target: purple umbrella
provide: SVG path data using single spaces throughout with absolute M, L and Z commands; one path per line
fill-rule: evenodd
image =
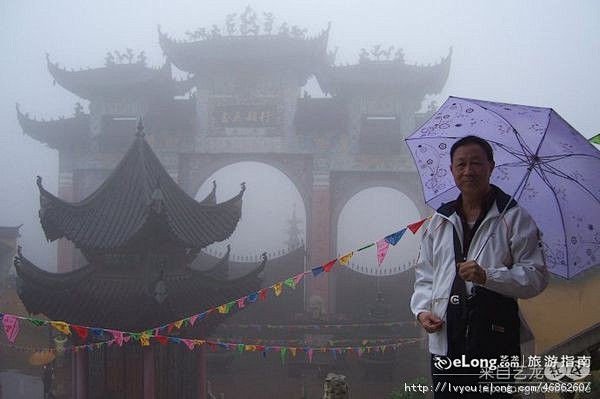
M 543 234 L 544 247 L 549 270 L 559 276 L 570 278 L 587 269 L 600 263 L 600 152 L 552 109 L 450 97 L 437 112 L 406 140 L 414 158 L 421 178 L 426 203 L 436 210 L 442 203 L 455 199 L 459 194 L 450 171 L 450 148 L 457 139 L 469 135 L 476 135 L 488 140 L 493 147 L 496 166 L 490 180 L 516 199 L 533 217 Z

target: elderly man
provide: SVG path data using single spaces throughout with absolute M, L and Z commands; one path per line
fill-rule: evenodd
M 449 382 L 454 386 L 469 385 L 478 386 L 480 368 L 454 367 L 453 359 L 467 359 L 467 364 L 474 365 L 480 360 L 496 366 L 501 355 L 520 355 L 520 329 L 526 326 L 520 322 L 516 298 L 530 298 L 542 292 L 548 283 L 548 275 L 538 229 L 531 217 L 508 195 L 489 182 L 494 167 L 493 150 L 488 142 L 476 136 L 467 136 L 457 141 L 451 148 L 451 171 L 460 194 L 456 200 L 442 205 L 432 218 L 422 239 L 419 261 L 416 267 L 416 280 L 411 301 L 411 309 L 424 329 L 429 333 L 429 349 L 432 355 L 432 374 L 435 388 L 438 382 Z M 441 392 L 437 391 L 434 398 L 458 397 L 457 393 Z

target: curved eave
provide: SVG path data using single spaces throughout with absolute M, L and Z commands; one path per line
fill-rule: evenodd
M 90 277 L 95 272 L 95 268 L 91 265 L 86 266 L 75 270 L 64 273 L 52 273 L 38 267 L 21 253 L 19 247 L 19 253 L 15 256 L 14 263 L 17 275 L 21 280 L 21 284 L 25 284 L 29 287 L 42 287 L 57 290 L 66 290 L 77 285 L 83 280 Z
M 323 92 L 337 95 L 351 93 L 366 93 L 370 92 L 399 93 L 408 91 L 417 95 L 436 94 L 441 92 L 446 83 L 449 73 L 451 62 L 452 49 L 450 49 L 449 54 L 438 63 L 433 65 L 410 65 L 395 61 L 368 61 L 357 64 L 345 66 L 335 66 L 323 69 L 317 75 L 318 82 Z
M 241 65 L 248 67 L 286 68 L 296 70 L 305 74 L 313 73 L 327 63 L 328 58 L 326 52 L 330 28 L 330 24 L 327 29 L 322 31 L 319 35 L 311 38 L 296 38 L 280 35 L 234 36 L 219 36 L 197 41 L 181 41 L 173 39 L 158 29 L 159 42 L 164 54 L 181 70 L 194 73 L 202 73 L 208 71 L 216 71 Z
M 26 113 L 21 112 L 17 103 L 17 119 L 23 131 L 23 133 L 36 140 L 47 145 L 51 148 L 58 149 L 68 146 L 80 146 L 86 144 L 87 140 L 90 135 L 89 124 L 89 114 L 83 114 L 74 117 L 58 119 L 46 121 L 33 119 Z
M 188 83 L 178 82 L 172 79 L 171 74 L 170 63 L 165 63 L 161 68 L 149 68 L 141 64 L 116 64 L 99 68 L 93 68 L 77 71 L 60 68 L 57 63 L 52 63 L 47 55 L 47 67 L 55 82 L 72 93 L 82 98 L 90 100 L 97 97 L 132 96 L 145 96 L 159 94 L 177 95 L 178 91 L 184 89 Z
M 71 323 L 130 331 L 140 331 L 191 315 L 201 309 L 208 309 L 248 292 L 255 291 L 260 287 L 260 280 L 252 278 L 237 281 L 233 284 L 208 278 L 204 275 L 187 270 L 164 274 L 164 280 L 168 294 L 164 302 L 156 302 L 151 285 L 136 272 L 126 268 L 119 274 L 107 274 L 96 271 L 97 267 L 90 265 L 76 271 L 67 273 L 48 273 L 38 268 L 20 255 L 17 267 L 19 275 L 19 294 L 30 314 L 43 314 L 54 320 L 62 320 Z M 229 315 L 216 314 L 204 321 L 207 334 L 221 320 Z
M 216 204 L 216 191 L 217 185 L 215 180 L 213 180 L 213 186 L 211 192 L 199 203 L 208 205 L 211 204 Z
M 167 215 L 171 230 L 187 248 L 203 248 L 215 242 L 223 241 L 230 237 L 240 220 L 241 214 L 243 194 L 245 190 L 245 184 L 243 183 L 239 194 L 227 201 L 216 204 L 207 204 L 199 203 L 187 195 L 176 198 L 165 192 L 165 198 L 167 205 Z
M 244 183 L 239 194 L 228 201 L 217 204 L 199 203 L 187 195 L 168 174 L 143 137 L 137 137 L 125 156 L 116 168 L 100 187 L 84 200 L 76 203 L 69 203 L 49 193 L 42 185 L 41 178 L 37 178 L 40 195 L 40 220 L 48 240 L 55 240 L 64 236 L 85 252 L 126 249 L 152 238 L 167 238 L 170 243 L 180 247 L 200 249 L 218 241 L 223 241 L 232 234 L 241 217 L 242 197 L 245 190 Z M 157 201 L 153 198 L 158 188 L 161 199 Z
M 224 257 L 219 260 L 214 266 L 206 270 L 200 270 L 191 266 L 187 266 L 188 269 L 195 274 L 203 276 L 211 281 L 227 286 L 235 286 L 240 284 L 249 283 L 262 282 L 263 279 L 259 276 L 264 271 L 267 264 L 267 256 L 265 252 L 261 256 L 261 261 L 258 265 L 248 272 L 234 278 L 229 278 L 230 256 L 230 248 L 228 245 L 228 249 Z M 203 258 L 207 259 L 208 257 Z

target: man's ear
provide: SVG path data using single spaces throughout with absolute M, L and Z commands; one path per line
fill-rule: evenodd
M 491 163 L 490 175 L 490 177 L 495 167 L 495 162 L 493 161 L 489 162 Z

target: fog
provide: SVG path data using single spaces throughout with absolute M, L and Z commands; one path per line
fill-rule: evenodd
M 356 63 L 361 48 L 378 44 L 403 48 L 407 63 L 436 63 L 453 48 L 451 71 L 443 92 L 424 101 L 424 107 L 434 99 L 439 105 L 450 95 L 552 107 L 585 136 L 590 137 L 599 132 L 596 111 L 600 82 L 600 30 L 599 25 L 600 3 L 593 1 L 525 1 L 511 0 L 499 2 L 463 1 L 378 1 L 334 0 L 271 1 L 262 0 L 249 3 L 257 13 L 272 12 L 277 25 L 284 22 L 306 28 L 310 34 L 316 34 L 332 23 L 329 42 L 329 51 L 337 50 L 336 63 Z M 15 1 L 0 1 L 0 52 L 3 56 L 0 65 L 0 188 L 0 225 L 23 225 L 21 242 L 27 255 L 42 267 L 53 269 L 56 264 L 53 246 L 45 241 L 37 218 L 38 196 L 34 177 L 41 174 L 49 191 L 57 193 L 57 152 L 22 134 L 16 118 L 15 103 L 20 103 L 22 111 L 46 119 L 72 115 L 74 104 L 80 100 L 87 113 L 87 104 L 53 82 L 46 68 L 45 53 L 62 66 L 74 69 L 103 66 L 106 52 L 131 48 L 136 52 L 146 51 L 150 67 L 165 63 L 158 43 L 157 24 L 173 38 L 184 39 L 186 31 L 223 24 L 227 14 L 242 12 L 249 2 L 233 0 L 175 1 L 164 2 L 107 0 L 100 2 L 56 0 L 51 2 Z M 287 187 L 284 195 L 259 197 L 265 207 L 273 211 L 275 198 L 288 207 L 270 218 L 281 224 L 295 203 L 303 219 L 304 207 L 284 179 L 272 188 Z M 356 199 L 350 212 L 359 225 L 373 219 L 366 210 L 372 206 L 367 200 Z M 219 200 L 228 199 L 228 192 L 237 192 L 242 176 L 235 175 L 232 182 L 219 182 Z M 238 246 L 242 254 L 273 250 L 282 245 L 278 240 L 272 248 L 265 248 L 264 242 Z M 360 241 L 379 238 L 377 229 L 366 229 L 369 237 L 348 235 L 344 244 L 350 249 Z M 313 79 L 306 88 L 315 96 L 322 95 Z M 379 226 L 387 234 L 392 226 Z M 266 241 L 277 241 L 271 237 L 264 237 Z M 344 231 L 355 230 L 349 225 Z

